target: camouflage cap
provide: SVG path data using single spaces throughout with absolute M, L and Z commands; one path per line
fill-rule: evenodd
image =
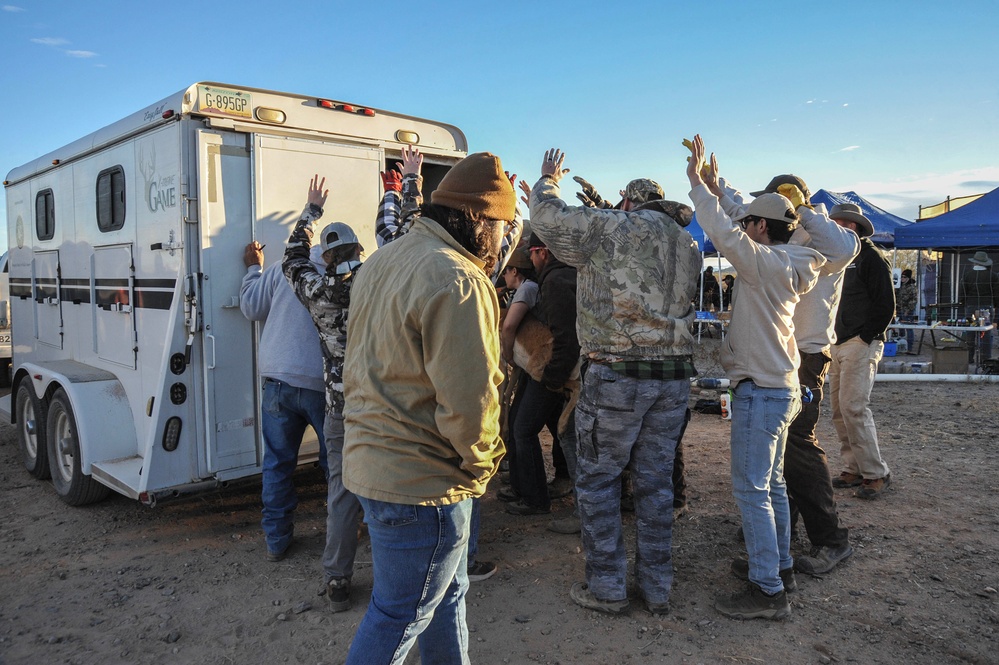
M 635 204 L 642 204 L 647 202 L 664 198 L 664 193 L 659 184 L 650 179 L 641 178 L 630 181 L 625 190 L 625 197 Z

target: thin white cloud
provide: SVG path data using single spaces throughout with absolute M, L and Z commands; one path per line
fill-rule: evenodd
M 94 52 L 85 50 L 66 50 L 65 53 L 71 57 L 80 58 L 89 58 L 96 57 L 98 54 Z
M 862 146 L 856 145 L 852 145 L 840 149 L 834 152 L 847 152 L 854 151 L 860 148 Z
M 68 40 L 62 38 L 52 37 L 46 37 L 42 38 L 33 38 L 29 41 L 38 44 L 55 47 L 61 46 L 69 44 Z
M 804 103 L 808 104 L 813 104 L 815 102 L 814 98 L 813 100 L 809 100 Z
M 844 103 L 843 105 L 842 103 L 842 107 L 848 107 L 849 105 L 848 103 Z
M 834 191 L 845 191 L 852 190 L 888 211 L 907 219 L 915 219 L 920 205 L 927 206 L 939 203 L 949 198 L 985 193 L 999 186 L 999 166 L 978 168 L 945 173 L 932 173 L 885 181 L 864 181 L 848 183 L 830 189 Z
M 3 11 L 15 13 L 18 12 L 22 12 L 26 10 L 22 7 L 11 5 L 3 5 L 2 8 Z

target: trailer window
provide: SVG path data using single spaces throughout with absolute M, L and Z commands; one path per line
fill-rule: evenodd
M 54 208 L 54 196 L 52 188 L 40 191 L 36 196 L 35 211 L 36 232 L 39 240 L 49 240 L 53 238 L 54 234 L 55 217 Z
M 100 172 L 97 179 L 97 218 L 99 230 L 103 232 L 118 230 L 123 227 L 125 219 L 125 179 L 124 172 L 121 166 L 116 166 Z

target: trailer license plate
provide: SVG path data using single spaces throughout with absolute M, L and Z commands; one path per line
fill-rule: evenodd
M 210 86 L 198 85 L 199 95 L 199 111 L 206 113 L 223 116 L 252 119 L 252 110 L 251 97 L 249 93 Z

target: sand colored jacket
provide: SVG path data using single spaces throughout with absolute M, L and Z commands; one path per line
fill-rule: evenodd
M 344 372 L 345 404 L 344 486 L 359 496 L 386 502 L 422 505 L 446 505 L 482 495 L 505 450 L 499 431 L 499 386 L 503 377 L 499 367 L 499 309 L 494 287 L 483 270 L 483 262 L 465 250 L 435 221 L 419 216 L 407 234 L 375 252 L 358 272 L 352 289 Z

